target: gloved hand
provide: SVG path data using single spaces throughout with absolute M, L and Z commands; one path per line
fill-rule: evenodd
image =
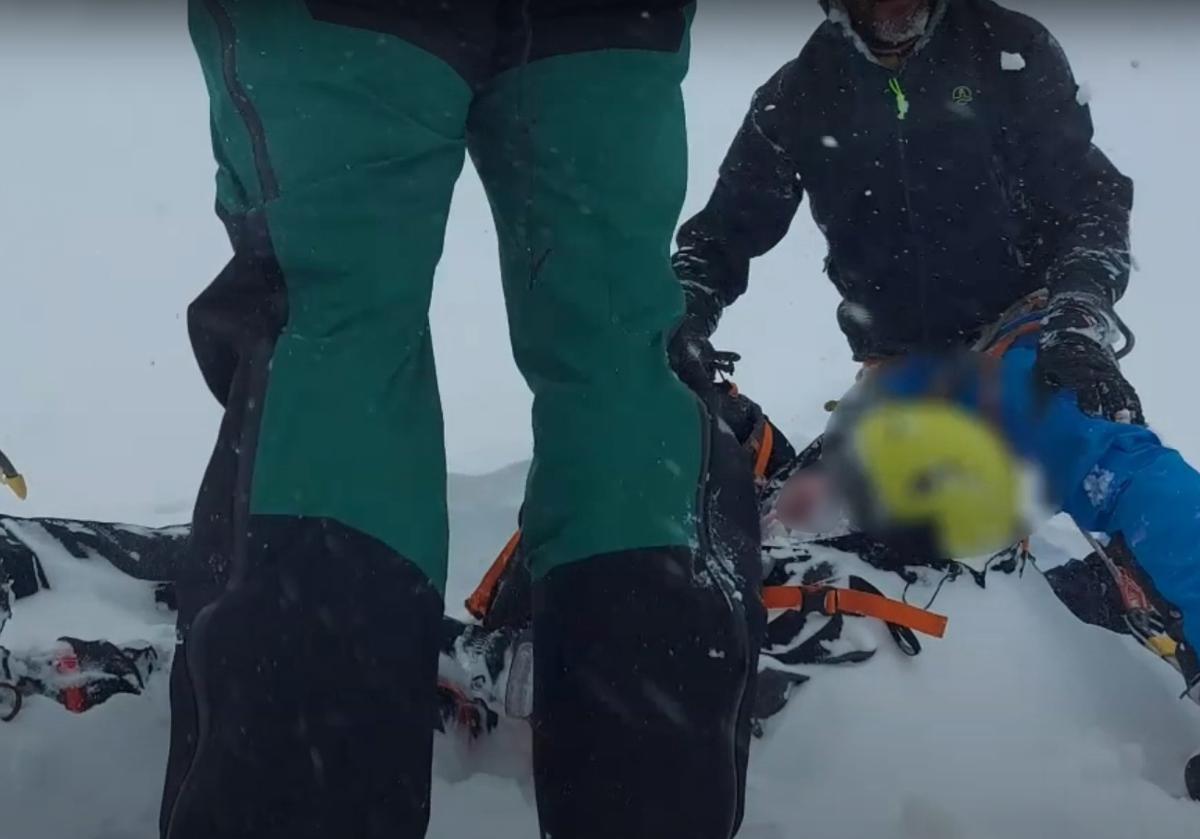
M 1144 425 L 1145 419 L 1137 393 L 1121 373 L 1112 345 L 1117 333 L 1116 320 L 1107 301 L 1100 296 L 1079 292 L 1069 292 L 1052 297 L 1042 322 L 1035 373 L 1040 383 L 1054 391 L 1065 389 L 1075 394 L 1080 408 L 1085 413 L 1114 421 Z
M 686 313 L 668 344 L 668 359 L 672 368 L 682 381 L 694 390 L 700 392 L 711 386 L 718 371 L 730 372 L 734 362 L 741 359 L 737 354 L 717 351 L 711 343 L 710 338 L 716 328 L 722 307 L 713 293 L 695 283 L 684 282 L 683 286 L 686 300 Z

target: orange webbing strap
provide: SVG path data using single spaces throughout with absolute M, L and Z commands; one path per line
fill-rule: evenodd
M 1040 331 L 1042 324 L 1038 321 L 1033 321 L 1015 329 L 984 350 L 984 354 L 993 358 L 1000 358 L 1007 352 L 1016 341 L 1027 335 Z
M 466 607 L 470 614 L 478 620 L 483 620 L 491 605 L 499 581 L 516 553 L 521 537 L 521 532 L 519 528 L 512 536 L 492 564 L 479 584 L 465 602 Z
M 801 586 L 767 586 L 762 591 L 763 603 L 767 609 L 796 609 L 805 605 L 806 595 L 823 594 L 822 609 L 826 615 L 845 614 L 874 618 L 932 636 L 940 638 L 944 636 L 948 619 L 944 616 L 875 594 L 850 589 Z
M 774 446 L 774 430 L 772 424 L 764 418 L 761 439 L 756 443 L 757 452 L 754 470 L 755 477 L 760 479 L 765 478 L 770 459 Z
M 771 610 L 800 608 L 804 603 L 805 593 L 812 590 L 806 587 L 796 586 L 765 586 L 762 590 L 762 599 L 764 607 Z

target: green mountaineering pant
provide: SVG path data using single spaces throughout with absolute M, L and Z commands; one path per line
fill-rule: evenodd
M 535 452 L 522 524 L 536 574 L 582 558 L 631 548 L 692 544 L 700 455 L 700 417 L 694 400 L 668 370 L 663 342 L 683 309 L 667 250 L 685 191 L 686 139 L 680 84 L 688 64 L 683 22 L 655 49 L 595 49 L 547 56 L 494 74 L 457 68 L 405 39 L 339 22 L 335 5 L 276 1 L 193 5 L 192 28 L 211 96 L 214 139 L 219 160 L 218 201 L 223 213 L 263 225 L 286 288 L 287 318 L 274 349 L 253 462 L 250 514 L 327 518 L 367 534 L 420 567 L 439 590 L 446 578 L 447 534 L 442 426 L 428 312 L 453 186 L 469 150 L 494 211 L 514 357 L 534 394 Z M 230 32 L 256 49 L 231 50 Z M 326 5 L 334 25 L 312 19 Z M 484 26 L 469 13 L 463 27 Z
M 534 454 L 521 524 L 534 580 L 533 754 L 541 828 L 555 839 L 728 839 L 741 817 L 756 653 L 762 625 L 757 503 L 746 456 L 669 369 L 665 345 L 684 305 L 668 252 L 685 187 L 686 139 L 680 84 L 688 64 L 689 4 L 655 0 L 190 0 L 190 27 L 208 88 L 217 173 L 217 208 L 233 244 L 233 259 L 189 309 L 189 330 L 202 375 L 226 411 L 197 502 L 178 593 L 181 640 L 172 672 L 172 731 L 160 827 L 165 839 L 420 839 L 428 822 L 448 537 L 443 431 L 428 312 L 454 186 L 469 152 L 492 205 L 513 355 L 533 394 Z

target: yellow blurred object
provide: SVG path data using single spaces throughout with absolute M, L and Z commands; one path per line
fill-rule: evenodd
M 933 399 L 913 401 L 885 401 L 862 415 L 852 433 L 852 444 L 876 518 L 890 526 L 927 529 L 935 545 L 948 557 L 963 557 L 983 554 L 1006 547 L 1022 534 L 1020 475 L 1016 460 L 1002 437 L 982 419 L 949 402 Z
M 1157 635 L 1146 639 L 1146 645 L 1162 658 L 1172 658 L 1177 655 L 1179 644 L 1167 635 Z
M 25 500 L 27 496 L 27 486 L 24 478 L 19 474 L 8 476 L 0 474 L 0 482 L 9 487 L 19 499 Z

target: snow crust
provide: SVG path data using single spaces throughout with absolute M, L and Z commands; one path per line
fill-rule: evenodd
M 847 627 L 847 648 L 877 647 L 878 654 L 864 665 L 804 669 L 812 678 L 754 746 L 745 837 L 752 838 L 879 836 L 1003 839 L 1013 836 L 1124 839 L 1133 834 L 1168 839 L 1194 837 L 1200 806 L 1182 800 L 1181 766 L 1200 743 L 1200 709 L 1177 698 L 1181 684 L 1173 672 L 1127 640 L 1079 624 L 1058 602 L 1036 569 L 1020 577 L 992 576 L 985 591 L 963 580 L 943 586 L 934 607 L 951 618 L 946 640 L 926 640 L 923 654 L 911 660 L 898 653 L 880 624 L 854 619 Z M 165 674 L 157 674 L 144 697 L 118 697 L 78 718 L 45 700 L 31 699 L 16 722 L 0 727 L 0 821 L 4 836 L 91 839 L 140 839 L 152 835 L 169 725 Z M 521 839 L 535 835 L 528 730 L 510 721 L 480 744 L 438 737 L 432 838 L 475 836 L 484 824 L 491 839 Z M 171 624 L 116 571 L 101 564 L 83 573 L 79 559 L 51 556 L 48 571 L 63 587 L 19 603 L 5 641 L 15 646 L 66 631 L 124 641 L 137 638 L 169 643 Z M 471 538 L 494 547 L 505 539 L 513 521 L 520 469 L 451 482 L 453 522 L 472 524 Z M 491 557 L 458 544 L 448 602 L 460 602 Z M 1053 562 L 1075 549 L 1068 522 L 1056 521 L 1035 541 L 1035 552 Z M 932 574 L 909 593 L 917 604 L 932 595 L 938 578 Z M 93 592 L 86 610 L 77 594 L 85 589 Z

